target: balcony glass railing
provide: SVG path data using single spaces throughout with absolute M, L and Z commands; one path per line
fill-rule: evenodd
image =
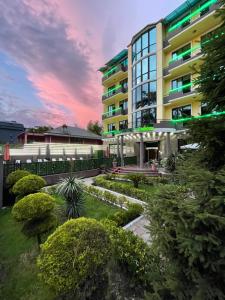
M 169 95 L 174 94 L 172 93 L 187 92 L 191 91 L 191 87 L 193 86 L 193 82 L 192 82 L 185 84 L 176 88 L 174 88 L 169 91 Z
M 208 114 L 197 116 L 185 118 L 175 119 L 170 120 L 174 123 L 184 122 L 196 120 L 206 118 L 215 117 L 223 115 L 225 115 L 225 111 L 221 111 L 223 112 L 215 112 Z
M 219 1 L 217 0 L 209 0 L 197 9 L 195 10 L 191 13 L 178 22 L 173 25 L 169 27 L 168 31 L 169 33 L 175 30 L 180 27 L 184 26 L 185 24 L 190 22 L 192 18 L 196 16 L 202 14 L 200 13 L 205 11 L 211 6 L 217 2 Z
M 152 126 L 146 126 L 146 127 L 130 128 L 129 128 L 118 130 L 109 131 L 103 132 L 103 135 L 111 135 L 120 134 L 128 132 L 144 132 L 153 131 L 155 128 Z
M 102 79 L 105 80 L 112 76 L 114 74 L 120 71 L 125 71 L 123 72 L 127 71 L 127 66 L 122 64 L 120 64 L 118 65 L 111 68 L 111 69 L 104 73 Z

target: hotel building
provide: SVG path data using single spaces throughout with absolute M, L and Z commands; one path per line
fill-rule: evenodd
M 220 18 L 216 18 L 216 11 L 219 7 L 219 1 L 215 0 L 202 1 L 198 0 L 188 0 L 163 19 L 148 25 L 133 36 L 129 45 L 100 69 L 103 74 L 102 83 L 104 90 L 102 98 L 103 110 L 104 144 L 109 148 L 110 152 L 121 156 L 122 161 L 124 156 L 134 153 L 138 156 L 141 168 L 147 160 L 165 157 L 172 153 L 176 153 L 185 141 L 185 123 L 172 121 L 183 118 L 204 114 L 204 107 L 201 103 L 201 95 L 197 93 L 194 83 L 196 77 L 195 68 L 202 64 L 202 56 L 201 49 L 221 22 Z

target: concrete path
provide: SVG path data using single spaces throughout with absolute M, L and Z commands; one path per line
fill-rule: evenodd
M 124 225 L 124 229 L 132 231 L 134 234 L 142 238 L 145 242 L 149 244 L 150 242 L 150 236 L 146 227 L 148 225 L 148 221 L 144 215 L 142 215 L 125 226 Z M 145 207 L 146 203 L 142 201 L 125 195 L 100 187 L 96 186 L 94 186 L 100 190 L 104 191 L 108 191 L 117 196 L 125 196 L 129 202 L 133 203 L 137 203 Z M 87 185 L 92 185 L 93 181 L 93 178 L 85 178 L 81 180 Z

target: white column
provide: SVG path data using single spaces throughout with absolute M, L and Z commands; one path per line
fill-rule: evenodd
M 120 156 L 120 146 L 119 135 L 117 138 L 117 158 L 121 157 Z
M 121 135 L 120 146 L 120 151 L 121 163 L 121 167 L 124 167 L 124 160 L 123 149 L 123 145 L 124 139 L 123 135 Z
M 141 132 L 140 137 L 140 168 L 142 169 L 144 166 L 144 146 L 143 135 Z
M 168 131 L 166 138 L 166 151 L 168 157 L 172 152 L 171 147 L 170 133 Z

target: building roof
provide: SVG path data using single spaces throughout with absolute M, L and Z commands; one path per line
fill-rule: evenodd
M 45 135 L 58 135 L 74 137 L 90 139 L 100 140 L 102 139 L 101 136 L 95 134 L 89 131 L 78 127 L 66 126 L 62 126 L 53 129 L 45 133 Z
M 125 49 L 120 52 L 109 61 L 105 64 L 106 65 L 102 67 L 98 70 L 102 72 L 103 72 L 107 70 L 107 68 L 113 66 L 123 59 L 124 58 L 128 56 L 128 51 L 129 50 Z
M 198 3 L 202 2 L 202 0 L 186 0 L 186 1 L 173 11 L 167 16 L 164 18 L 163 22 L 164 24 L 168 24 L 172 22 L 183 15 L 186 11 L 188 11 L 192 8 Z

